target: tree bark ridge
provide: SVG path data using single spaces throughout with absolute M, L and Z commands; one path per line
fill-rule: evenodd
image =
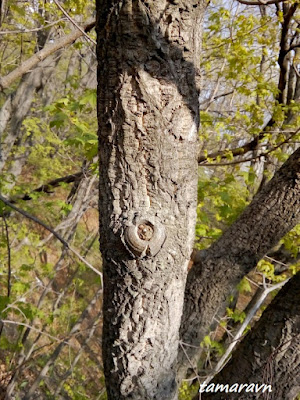
M 98 57 L 98 99 L 100 171 L 100 244 L 103 257 L 104 277 L 104 306 L 103 357 L 109 399 L 158 399 L 173 400 L 177 398 L 176 371 L 176 359 L 178 348 L 178 338 L 187 268 L 193 244 L 197 190 L 197 162 L 199 114 L 199 73 L 195 66 L 199 63 L 201 22 L 205 1 L 165 1 L 99 1 L 97 5 Z M 138 219 L 151 220 L 154 225 L 164 227 L 166 239 L 157 255 L 145 254 L 139 256 L 130 250 L 125 232 L 128 227 L 132 227 Z
M 210 327 L 216 327 L 213 318 L 218 313 L 223 314 L 226 306 L 226 301 L 231 292 L 245 274 L 255 267 L 258 261 L 271 249 L 276 245 L 279 240 L 299 222 L 300 212 L 300 147 L 276 173 L 271 181 L 256 195 L 251 203 L 244 211 L 235 223 L 208 249 L 199 253 L 198 258 L 188 275 L 185 296 L 185 302 L 181 328 L 181 338 L 183 342 L 196 347 L 187 346 L 185 349 L 190 359 L 196 364 L 200 351 L 200 343 L 208 332 Z M 181 351 L 179 356 L 180 376 L 184 376 L 184 372 L 189 366 L 189 362 Z

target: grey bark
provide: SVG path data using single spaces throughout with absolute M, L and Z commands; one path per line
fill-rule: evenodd
M 119 1 L 97 0 L 98 64 L 98 97 L 100 176 L 100 239 L 104 272 L 104 308 L 103 355 L 108 399 L 177 399 L 175 370 L 178 347 L 178 337 L 187 267 L 190 257 L 194 236 L 197 184 L 197 134 L 199 122 L 198 100 L 199 76 L 195 66 L 199 64 L 201 23 L 206 1 L 141 1 L 131 0 Z M 140 230 L 135 231 L 136 244 L 131 241 L 135 225 L 146 225 L 147 237 Z M 158 230 L 163 234 L 155 236 Z
M 295 152 L 277 172 L 269 183 L 256 195 L 251 203 L 233 225 L 225 232 L 221 238 L 208 249 L 198 254 L 198 259 L 189 273 L 185 293 L 185 303 L 181 328 L 181 339 L 186 345 L 185 350 L 196 369 L 196 367 L 200 352 L 200 343 L 208 332 L 210 327 L 214 328 L 213 318 L 218 312 L 221 316 L 225 310 L 227 297 L 244 275 L 248 273 L 266 253 L 274 247 L 280 239 L 299 222 L 300 214 L 300 147 Z M 185 373 L 186 369 L 190 367 L 190 363 L 187 359 L 185 354 L 181 351 L 178 360 L 181 378 Z
M 103 353 L 108 399 L 177 399 L 175 368 L 178 340 L 178 331 L 182 310 L 187 265 L 192 245 L 195 212 L 198 110 L 198 73 L 195 67 L 199 58 L 199 44 L 194 38 L 200 38 L 200 21 L 205 4 L 180 1 L 173 2 L 113 1 L 97 0 L 98 64 L 98 96 L 100 183 L 100 240 L 104 269 L 104 310 Z M 300 150 L 298 149 L 278 172 L 270 183 L 264 187 L 237 221 L 211 248 L 201 253 L 188 278 L 185 296 L 185 305 L 181 329 L 182 340 L 190 346 L 185 349 L 192 362 L 198 359 L 200 341 L 207 332 L 215 315 L 226 302 L 227 297 L 238 282 L 299 220 L 299 196 Z M 180 374 L 190 365 L 182 351 L 179 356 Z M 158 237 L 163 238 L 153 250 L 152 239 L 158 229 L 163 233 Z
M 272 386 L 272 392 L 265 393 L 267 400 L 275 400 L 279 399 L 294 400 L 300 391 L 300 272 L 286 284 L 263 314 L 259 321 L 237 348 L 228 364 L 214 379 L 213 383 L 225 384 L 244 383 L 267 384 Z M 241 393 L 203 393 L 201 399 L 206 400 L 212 399 L 217 400 L 233 399 L 246 400 L 265 398 L 262 392 L 254 393 L 242 391 Z

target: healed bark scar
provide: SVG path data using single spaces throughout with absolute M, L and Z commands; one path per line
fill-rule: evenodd
M 165 229 L 163 225 L 154 218 L 148 218 L 136 218 L 133 223 L 126 227 L 122 240 L 126 247 L 129 252 L 136 257 L 140 258 L 147 257 L 152 257 L 156 255 L 160 250 L 165 242 L 166 236 Z

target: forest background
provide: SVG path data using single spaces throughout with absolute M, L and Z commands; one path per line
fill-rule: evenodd
M 101 355 L 102 291 L 101 259 L 98 241 L 98 176 L 96 100 L 95 7 L 93 3 L 81 0 L 51 1 L 1 1 L 0 30 L 0 133 L 1 137 L 0 160 L 0 313 L 0 398 L 30 399 L 39 396 L 44 399 L 106 399 Z M 299 147 L 300 131 L 300 53 L 299 42 L 300 13 L 296 6 L 287 27 L 282 6 L 278 4 L 250 7 L 242 2 L 216 0 L 209 3 L 205 14 L 202 57 L 199 61 L 202 77 L 200 104 L 201 128 L 199 133 L 202 145 L 199 161 L 198 203 L 195 248 L 206 249 L 231 225 L 282 164 Z M 255 303 L 255 294 L 268 290 L 270 294 L 259 308 L 255 321 L 283 282 L 299 270 L 300 225 L 296 225 L 239 285 L 217 329 L 202 341 L 204 352 L 199 368 L 203 377 L 210 374 Z M 184 382 L 180 390 L 181 399 L 190 399 L 193 391 L 189 380 Z M 281 59 L 284 44 L 282 40 L 284 27 L 290 51 Z M 279 78 L 282 74 L 285 80 L 285 91 L 281 90 Z

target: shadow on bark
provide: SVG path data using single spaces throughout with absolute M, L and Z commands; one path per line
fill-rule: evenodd
M 179 7 L 177 2 L 131 1 L 97 1 L 98 62 L 98 99 L 100 172 L 100 240 L 104 272 L 104 310 L 103 351 L 109 399 L 175 399 L 177 395 L 176 380 L 176 359 L 178 348 L 178 338 L 187 268 L 192 248 L 196 213 L 197 185 L 197 147 L 199 120 L 199 71 L 194 65 L 200 58 L 201 21 L 206 1 L 181 1 Z M 132 223 L 134 215 L 141 213 L 154 217 L 164 226 L 167 235 L 166 244 L 157 255 L 139 259 L 130 254 L 124 245 L 122 235 L 126 225 Z

